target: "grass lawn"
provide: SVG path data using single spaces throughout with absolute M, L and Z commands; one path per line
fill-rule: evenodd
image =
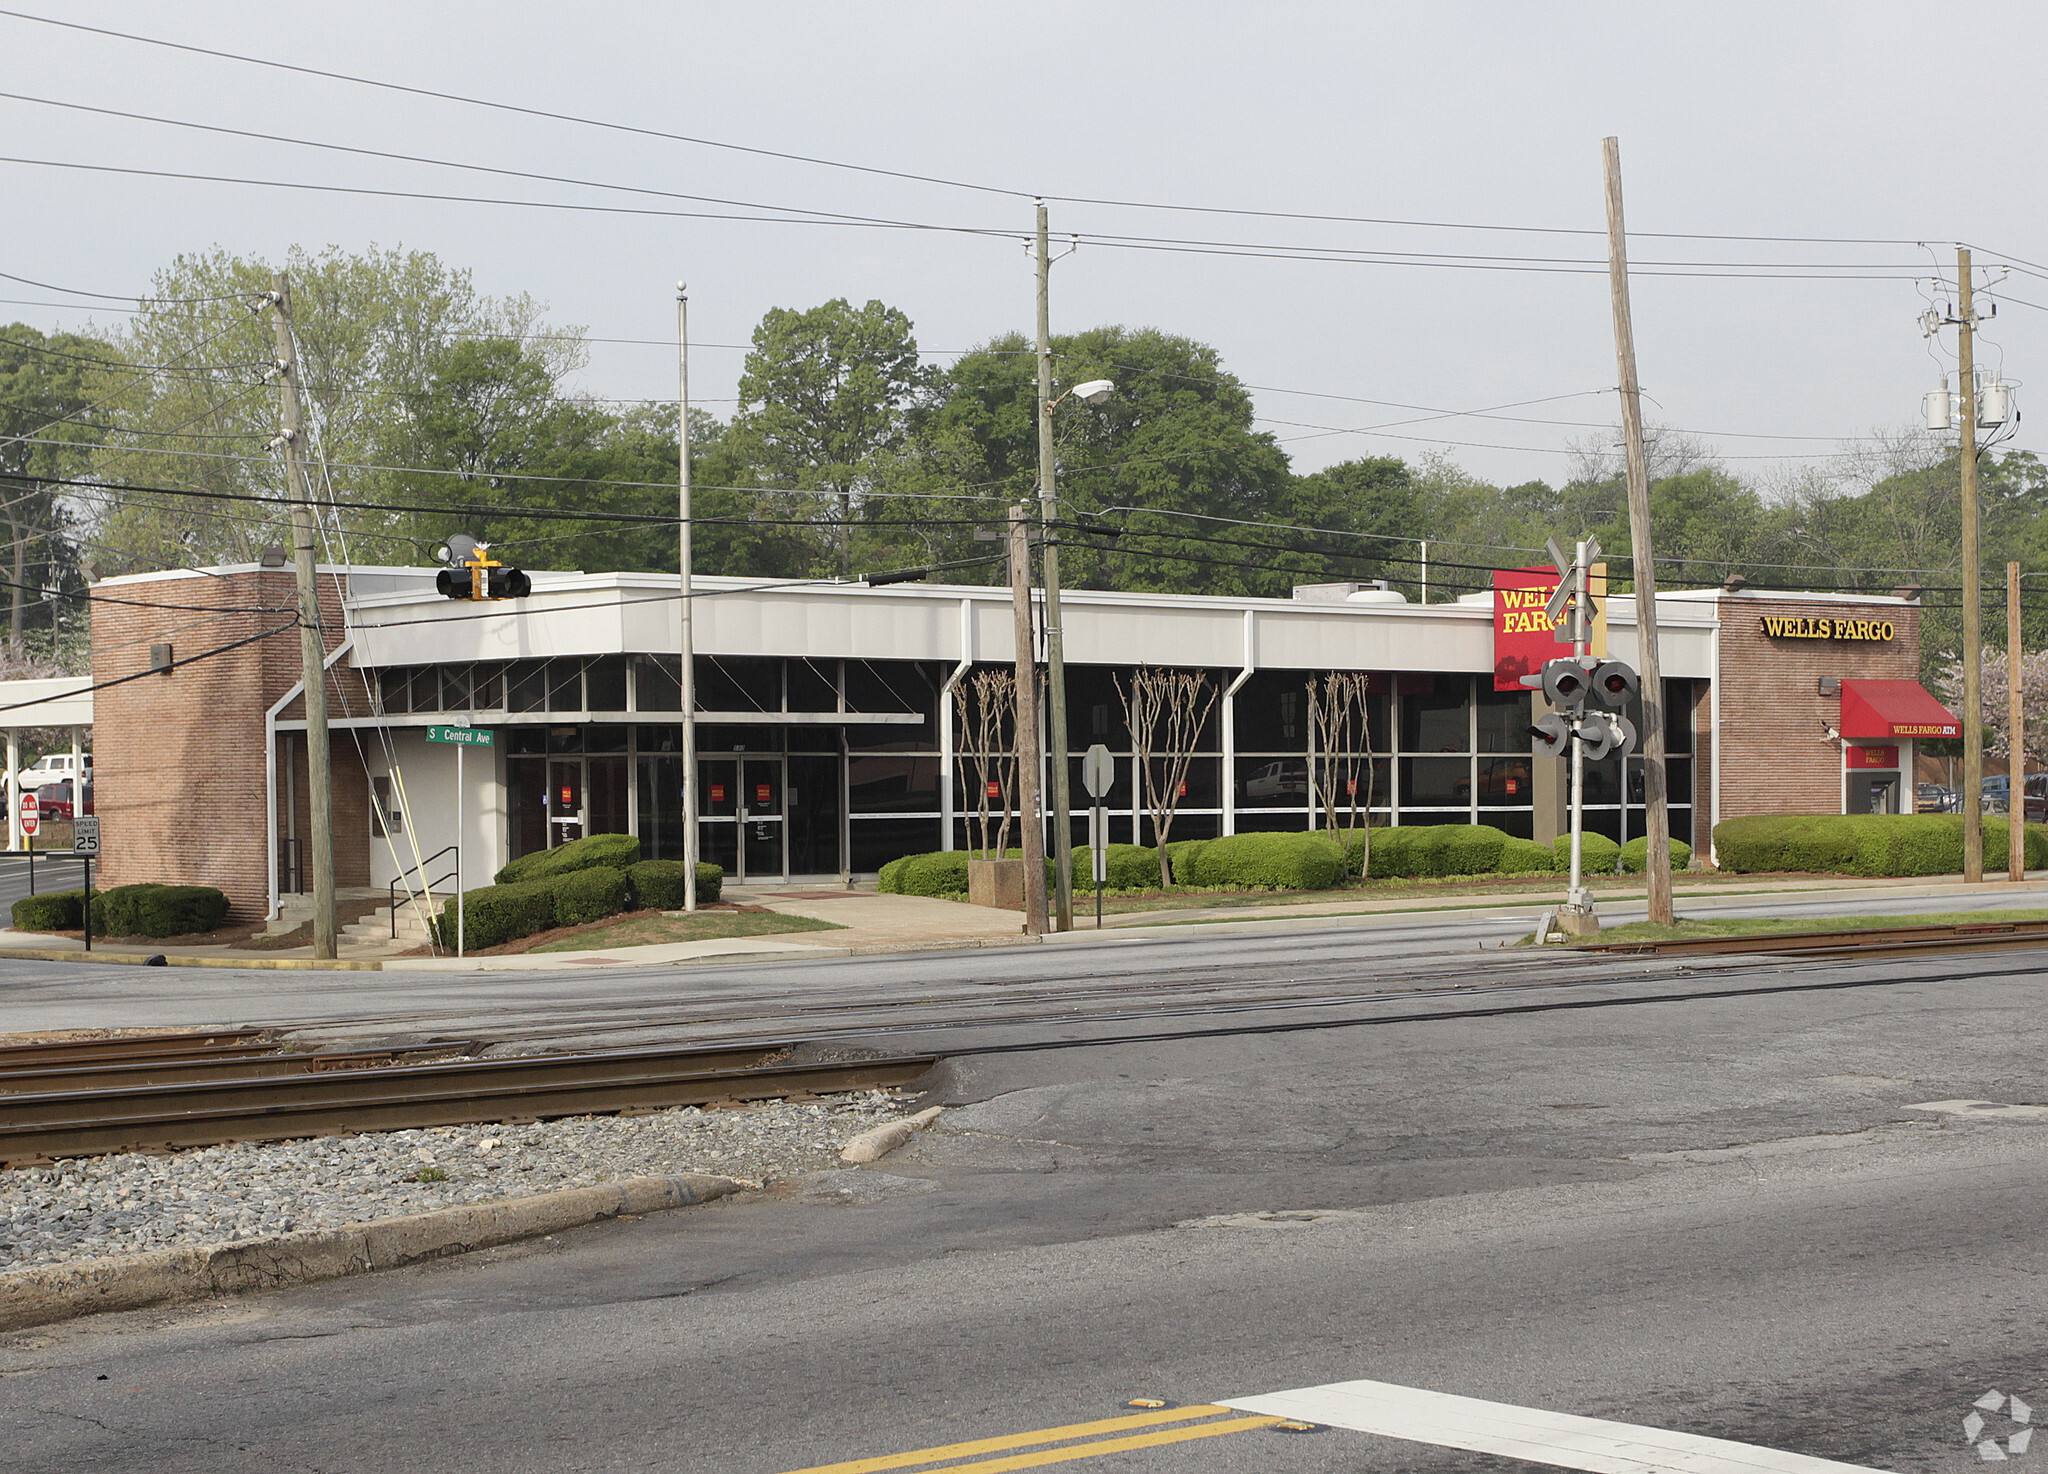
M 535 952 L 579 951 L 664 943 L 769 935 L 845 928 L 833 923 L 799 916 L 749 912 L 700 912 L 693 916 L 644 916 L 590 928 L 530 949 Z
M 1775 918 L 1679 919 L 1673 926 L 1636 922 L 1601 931 L 1598 942 L 1660 941 L 1665 940 L 1962 924 L 1990 924 L 2048 920 L 2048 910 L 2022 910 L 1949 912 L 1908 915 L 1867 915 L 1795 919 Z

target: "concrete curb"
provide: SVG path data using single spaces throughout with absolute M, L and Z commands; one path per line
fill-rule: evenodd
M 641 1177 L 495 1202 L 459 1206 L 345 1226 L 227 1243 L 186 1246 L 73 1263 L 33 1267 L 0 1274 L 0 1332 L 83 1316 L 290 1286 L 381 1270 L 561 1231 L 612 1218 L 702 1203 L 745 1187 L 732 1179 L 694 1175 Z
M 51 950 L 0 948 L 0 959 L 51 961 L 130 965 L 145 965 L 151 956 L 164 956 L 164 965 L 173 966 L 245 969 L 382 970 L 383 963 L 377 960 L 332 960 L 305 958 L 241 958 L 180 956 L 160 953 Z
M 857 1164 L 872 1163 L 905 1143 L 920 1130 L 936 1122 L 943 1112 L 943 1107 L 931 1107 L 906 1117 L 870 1128 L 850 1139 L 840 1153 L 841 1160 Z

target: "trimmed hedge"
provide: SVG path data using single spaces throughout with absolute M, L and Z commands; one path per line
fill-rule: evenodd
M 109 937 L 136 935 L 159 938 L 213 930 L 224 921 L 230 904 L 224 892 L 212 887 L 142 883 L 114 888 L 95 895 L 90 905 L 94 931 Z
M 1160 880 L 1159 854 L 1156 848 L 1127 844 L 1112 844 L 1107 847 L 1107 874 L 1104 884 L 1107 889 L 1156 889 Z M 1071 853 L 1076 889 L 1093 889 L 1092 852 L 1087 845 L 1077 845 Z M 1169 865 L 1173 864 L 1173 846 L 1169 846 Z
M 514 860 L 500 870 L 493 879 L 498 884 L 514 884 L 539 880 L 593 867 L 604 867 L 623 870 L 640 861 L 641 842 L 636 836 L 617 834 L 596 834 L 547 850 L 537 851 Z
M 471 890 L 462 895 L 464 946 L 480 950 L 551 928 L 556 924 L 554 882 L 544 880 L 495 885 Z M 439 945 L 450 947 L 456 946 L 457 907 L 449 904 L 434 921 L 434 939 Z
M 1582 833 L 1581 858 L 1582 874 L 1616 873 L 1621 857 L 1621 847 L 1615 840 L 1589 830 Z M 1571 839 L 1568 832 L 1558 835 L 1552 845 L 1557 870 L 1568 873 L 1570 868 Z
M 1321 834 L 1255 831 L 1209 841 L 1194 859 L 1194 877 L 1196 884 L 1270 889 L 1326 889 L 1339 883 L 1346 871 L 1345 849 Z
M 1805 871 L 1873 876 L 1910 876 L 1960 873 L 1963 868 L 1962 815 L 1917 814 L 1913 815 L 1795 815 L 1753 816 L 1723 821 L 1713 829 L 1717 860 L 1722 869 L 1739 873 Z M 2002 866 L 2007 850 L 2007 818 L 1987 815 L 1983 820 L 1983 850 L 1988 863 Z M 2048 825 L 2025 825 L 2025 863 L 2028 869 L 2048 868 Z
M 11 925 L 16 930 L 34 932 L 50 932 L 79 929 L 83 925 L 84 893 L 81 889 L 43 893 L 22 898 L 14 903 L 11 912 Z
M 1502 846 L 1499 868 L 1502 873 L 1555 872 L 1558 868 L 1555 852 L 1550 845 L 1518 838 L 1511 838 Z
M 879 875 L 878 889 L 884 893 L 931 896 L 965 893 L 968 889 L 967 866 L 969 855 L 962 851 L 945 851 L 910 855 L 885 865 Z
M 1170 870 L 1174 883 L 1185 885 L 1195 884 L 1193 877 L 1200 853 L 1212 841 L 1202 840 L 1186 840 L 1168 843 L 1167 850 Z
M 633 889 L 625 871 L 601 865 L 586 868 L 543 882 L 552 887 L 554 895 L 554 925 L 558 927 L 576 926 L 600 920 L 628 909 L 633 899 Z
M 1382 878 L 1488 874 L 1502 869 L 1502 854 L 1513 838 L 1493 825 L 1409 825 L 1371 829 L 1370 876 Z M 1363 858 L 1363 836 L 1351 834 L 1347 847 L 1351 873 L 1356 873 Z
M 680 861 L 653 860 L 636 862 L 624 871 L 640 906 L 676 911 L 685 905 L 687 867 Z M 700 905 L 716 902 L 722 893 L 723 870 L 720 866 L 707 862 L 698 862 L 696 878 L 696 900 Z
M 1646 869 L 1648 844 L 1646 836 L 1637 836 L 1621 846 L 1620 860 L 1623 871 L 1630 874 L 1640 874 Z M 1675 870 L 1687 867 L 1690 863 L 1692 855 L 1691 847 L 1683 841 L 1674 838 L 1669 841 L 1671 867 Z

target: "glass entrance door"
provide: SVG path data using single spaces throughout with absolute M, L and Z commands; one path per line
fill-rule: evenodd
M 699 760 L 699 847 L 702 860 L 721 866 L 728 878 L 740 879 L 737 813 L 739 765 L 734 759 Z
M 582 838 L 586 831 L 584 763 L 579 759 L 552 759 L 548 765 L 547 811 L 550 847 Z
M 788 874 L 783 759 L 750 757 L 740 760 L 741 858 L 740 878 L 783 879 Z

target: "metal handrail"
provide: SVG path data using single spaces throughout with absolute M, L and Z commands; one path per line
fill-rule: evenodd
M 414 893 L 402 876 L 387 886 L 388 905 L 391 921 L 391 939 L 396 940 L 397 893 L 403 883 L 409 902 Z M 451 844 L 418 862 L 414 872 L 424 874 L 426 867 L 446 855 L 457 852 L 459 865 L 459 846 Z M 433 886 L 458 877 L 459 868 L 425 883 L 420 892 L 430 900 Z

